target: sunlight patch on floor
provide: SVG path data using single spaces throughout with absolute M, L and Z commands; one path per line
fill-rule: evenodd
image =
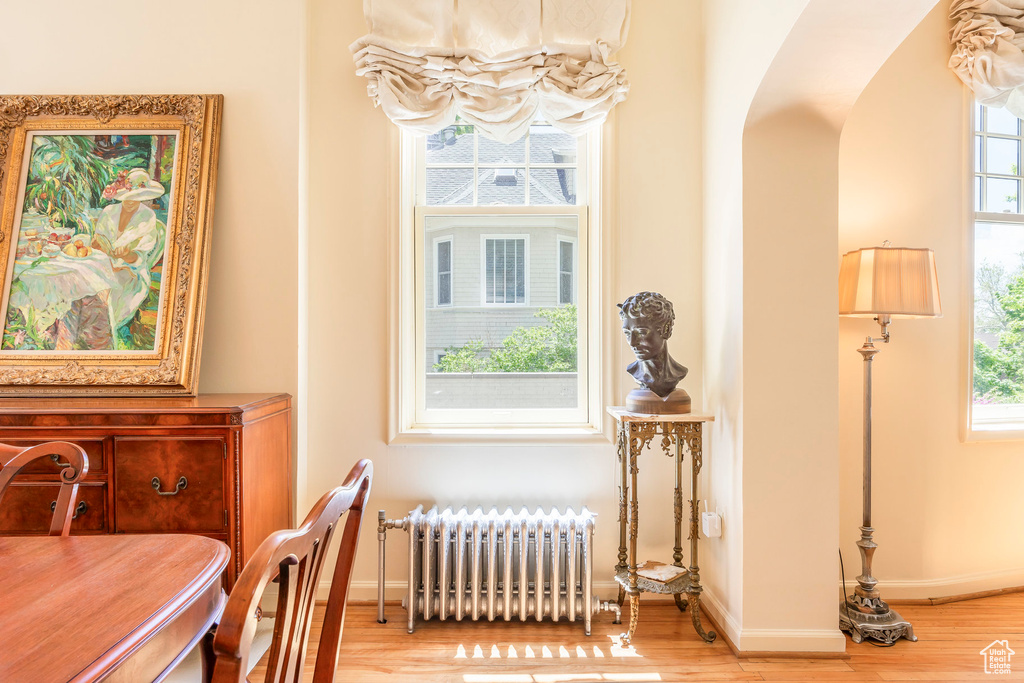
M 634 647 L 622 647 L 619 636 L 609 636 L 610 643 L 606 654 L 601 647 L 594 645 L 591 656 L 582 645 L 571 646 L 559 645 L 539 645 L 539 652 L 531 645 L 520 646 L 523 654 L 513 645 L 509 644 L 505 655 L 500 648 L 497 644 L 478 644 L 472 645 L 458 644 L 453 659 L 515 659 L 519 658 L 570 659 L 604 658 L 609 656 L 613 658 L 643 658 Z M 640 680 L 661 680 L 659 679 L 636 679 Z
M 463 676 L 464 683 L 558 683 L 614 681 L 620 683 L 642 683 L 664 681 L 658 673 L 586 673 L 564 674 L 555 673 L 551 674 L 467 674 Z

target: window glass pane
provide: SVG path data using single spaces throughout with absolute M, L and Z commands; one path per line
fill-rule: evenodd
M 451 305 L 451 273 L 440 273 L 438 276 L 438 288 L 437 305 Z
M 975 418 L 1010 419 L 1019 425 L 1024 419 L 1014 419 L 1014 407 L 1024 403 L 1024 356 L 1020 349 L 1020 335 L 1024 318 L 1024 236 L 1024 224 L 978 223 L 975 228 L 974 337 L 974 368 L 973 391 L 975 407 Z
M 530 168 L 530 202 L 534 205 L 576 205 L 576 170 L 572 168 L 551 169 L 547 168 Z
M 451 126 L 426 138 L 426 193 L 428 205 L 506 205 L 510 206 L 537 205 L 576 205 L 578 140 L 574 137 L 546 124 L 539 123 L 531 126 L 527 135 L 511 144 L 502 144 L 473 133 L 471 126 Z M 475 177 L 476 188 L 469 182 L 467 174 Z
M 505 294 L 504 303 L 516 303 L 518 276 L 518 268 L 516 242 L 511 240 L 503 241 L 505 249 L 505 265 L 504 269 L 505 277 Z
M 492 164 L 523 164 L 527 161 L 525 157 L 526 143 L 526 135 L 511 144 L 504 144 L 489 139 L 480 135 L 479 142 L 479 157 L 478 161 L 481 165 Z
M 573 302 L 573 295 L 572 286 L 573 278 L 571 273 L 561 273 L 559 285 L 560 287 L 559 302 L 564 304 Z
M 530 127 L 530 164 L 575 164 L 577 156 L 577 138 L 546 124 L 537 124 Z
M 1003 107 L 986 107 L 986 120 L 988 132 L 1015 135 L 1019 135 L 1019 119 Z
M 574 276 L 574 250 L 575 246 L 571 241 L 559 240 L 559 303 L 572 303 L 575 299 L 575 294 L 573 286 Z
M 525 239 L 486 239 L 485 244 L 485 270 L 488 274 L 488 281 L 494 283 L 485 294 L 485 303 L 508 304 L 516 304 L 525 303 L 525 282 L 526 278 Z
M 526 283 L 525 266 L 525 240 L 515 240 L 515 284 L 516 282 L 514 303 L 525 303 L 525 287 Z
M 426 164 L 474 164 L 474 135 L 472 126 L 452 126 L 448 127 L 437 133 L 427 136 L 426 145 Z
M 979 135 L 975 135 L 975 171 L 979 173 L 982 169 L 982 137 Z
M 981 176 L 975 176 L 975 183 L 974 187 L 975 191 L 974 203 L 975 207 L 975 211 L 982 211 L 981 199 L 983 195 L 982 190 L 982 183 L 983 181 Z
M 989 212 L 1000 212 L 1019 213 L 1019 181 L 1001 178 L 987 177 L 986 182 L 986 199 L 985 210 Z
M 573 243 L 565 241 L 559 241 L 560 252 L 559 259 L 560 271 L 572 273 L 573 269 Z
M 449 241 L 438 242 L 438 272 L 450 272 L 451 268 L 451 242 Z
M 560 237 L 578 239 L 578 216 L 509 215 L 496 213 L 492 215 L 425 215 L 421 249 L 438 245 L 437 257 L 425 259 L 422 286 L 428 289 L 436 282 L 440 301 L 446 289 L 451 291 L 450 303 L 440 308 L 429 301 L 418 313 L 423 319 L 423 346 L 417 349 L 425 369 L 423 393 L 425 409 L 494 410 L 579 408 L 581 402 L 577 369 L 578 330 L 576 311 L 572 272 L 562 272 L 562 264 L 575 267 L 575 243 L 558 241 Z M 461 274 L 456 284 L 449 273 L 431 270 L 443 267 L 446 253 L 450 259 L 451 272 Z M 451 236 L 451 243 L 434 241 Z M 536 277 L 528 286 L 528 274 Z
M 470 167 L 466 169 L 452 168 L 427 168 L 426 173 L 426 197 L 428 205 L 473 205 L 473 171 Z
M 488 270 L 494 272 L 494 285 L 492 291 L 492 296 L 486 301 L 489 303 L 504 303 L 505 297 L 505 244 L 503 240 L 488 240 L 489 247 L 488 251 L 489 253 L 487 267 Z
M 486 275 L 484 281 L 484 300 L 488 303 L 494 303 L 495 299 L 498 295 L 496 287 L 495 263 L 496 259 L 495 254 L 495 240 L 487 240 L 483 254 L 485 263 L 485 269 Z
M 526 200 L 525 187 L 526 170 L 522 168 L 501 168 L 497 169 L 481 169 L 478 178 L 478 205 L 485 206 L 498 204 L 511 205 L 524 205 Z
M 992 173 L 1008 175 L 1019 175 L 1019 165 L 1020 141 L 1012 139 L 988 137 L 986 141 L 985 169 L 987 173 Z
M 984 114 L 986 107 L 975 101 L 974 118 L 975 131 L 980 131 L 984 130 Z

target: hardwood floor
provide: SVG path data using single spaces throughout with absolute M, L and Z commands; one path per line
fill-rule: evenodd
M 892 648 L 847 642 L 847 658 L 737 658 L 721 639 L 707 646 L 693 632 L 688 617 L 669 604 L 644 603 L 634 649 L 619 648 L 617 635 L 624 629 L 607 612 L 596 615 L 592 637 L 584 636 L 581 624 L 460 622 L 421 622 L 413 635 L 406 634 L 403 610 L 397 606 L 388 607 L 388 624 L 378 625 L 374 605 L 351 604 L 342 642 L 338 681 L 430 683 L 580 683 L 592 681 L 646 682 L 651 681 L 921 681 L 1024 680 L 1024 594 L 1013 594 L 934 606 L 899 605 L 900 612 L 913 623 L 919 642 L 900 641 Z M 1011 675 L 986 675 L 980 650 L 999 638 L 1020 650 L 1019 663 L 1011 657 Z M 318 637 L 323 608 L 317 607 L 312 641 Z M 308 681 L 315 655 L 315 643 L 311 642 L 306 672 Z M 249 679 L 262 680 L 262 666 Z

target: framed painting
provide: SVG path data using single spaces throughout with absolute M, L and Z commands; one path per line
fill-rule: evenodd
M 3 326 L 0 342 L 0 395 L 55 395 L 104 396 L 138 394 L 195 394 L 204 314 L 211 227 L 223 97 L 218 95 L 0 96 L 0 262 Z

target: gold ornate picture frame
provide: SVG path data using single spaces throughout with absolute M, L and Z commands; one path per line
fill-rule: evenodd
M 0 96 L 0 314 L 0 396 L 65 395 L 195 395 L 203 325 L 223 96 L 213 95 Z

